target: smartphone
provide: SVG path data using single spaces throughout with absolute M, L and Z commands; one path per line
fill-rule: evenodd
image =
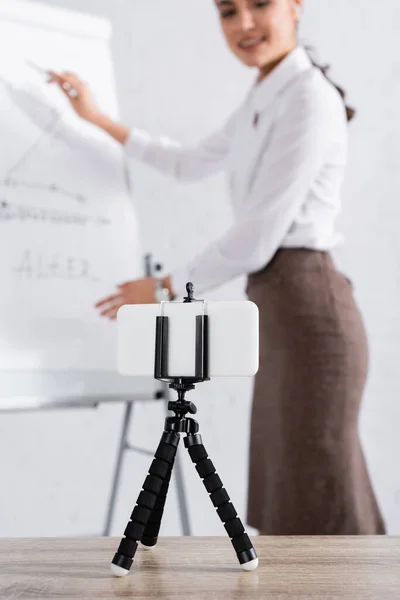
M 168 377 L 195 377 L 196 337 L 196 316 L 203 314 L 208 315 L 208 367 L 209 377 L 253 377 L 259 368 L 259 312 L 256 305 L 249 301 L 236 301 L 202 302 L 196 301 L 187 303 L 179 302 L 164 302 L 160 304 L 132 305 L 125 305 L 119 309 L 117 316 L 117 369 L 120 374 L 134 376 L 154 376 L 156 329 L 157 316 L 168 316 Z

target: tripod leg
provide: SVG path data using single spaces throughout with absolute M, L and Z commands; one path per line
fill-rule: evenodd
M 152 511 L 141 538 L 141 543 L 144 548 L 150 550 L 157 544 L 159 532 L 170 481 L 173 467 L 173 462 L 169 469 L 158 496 L 154 507 Z
M 217 508 L 217 512 L 230 538 L 237 555 L 239 562 L 244 570 L 249 571 L 256 569 L 259 562 L 256 552 L 235 509 L 225 488 L 220 478 L 216 472 L 215 468 L 206 451 L 200 434 L 188 434 L 184 441 L 192 461 L 196 465 L 196 469 L 201 478 L 214 506 Z
M 138 497 L 136 505 L 132 513 L 131 518 L 124 532 L 124 537 L 121 541 L 111 564 L 111 569 L 114 575 L 121 577 L 127 575 L 132 565 L 134 556 L 138 546 L 138 541 L 142 540 L 145 531 L 151 515 L 156 506 L 158 498 L 165 482 L 171 475 L 172 467 L 175 458 L 180 437 L 178 433 L 164 431 L 147 476 L 143 485 L 143 488 Z M 159 518 L 161 524 L 161 514 Z

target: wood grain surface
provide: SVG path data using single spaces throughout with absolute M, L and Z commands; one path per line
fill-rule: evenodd
M 93 600 L 123 598 L 147 599 L 223 600 L 227 599 L 300 600 L 400 600 L 400 538 L 378 536 L 374 537 L 274 537 L 254 537 L 253 541 L 260 559 L 260 567 L 254 572 L 242 572 L 229 539 L 224 537 L 208 538 L 184 537 L 160 538 L 157 548 L 149 552 L 138 548 L 132 569 L 127 577 L 118 579 L 111 574 L 109 565 L 120 539 L 104 538 L 59 539 L 47 538 L 0 540 L 0 600 L 33 598 L 56 600 L 62 598 L 78 600 Z

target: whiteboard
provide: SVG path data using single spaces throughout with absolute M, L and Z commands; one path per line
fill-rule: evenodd
M 95 302 L 112 292 L 117 284 L 143 275 L 142 253 L 136 217 L 130 193 L 123 148 L 106 134 L 76 116 L 68 101 L 54 85 L 48 85 L 43 76 L 29 66 L 27 59 L 46 69 L 75 71 L 89 83 L 102 110 L 114 118 L 118 116 L 112 64 L 109 47 L 111 28 L 106 20 L 30 2 L 2 0 L 0 7 L 0 39 L 7 52 L 0 55 L 0 343 L 0 393 L 9 393 L 14 389 L 12 373 L 33 392 L 46 391 L 49 381 L 53 392 L 57 391 L 57 379 L 51 373 L 63 373 L 60 392 L 77 389 L 87 392 L 100 384 L 96 373 L 110 373 L 113 388 L 132 389 L 132 383 L 116 376 L 116 324 L 100 317 L 94 307 Z

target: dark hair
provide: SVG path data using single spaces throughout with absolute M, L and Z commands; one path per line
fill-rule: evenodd
M 336 84 L 328 77 L 327 73 L 331 67 L 328 65 L 322 65 L 318 63 L 315 57 L 316 53 L 315 49 L 311 46 L 304 46 L 305 49 L 314 67 L 319 68 L 323 74 L 327 79 L 338 91 L 344 102 L 348 121 L 352 120 L 356 113 L 355 109 L 349 107 L 346 103 L 346 92 L 340 87 Z

